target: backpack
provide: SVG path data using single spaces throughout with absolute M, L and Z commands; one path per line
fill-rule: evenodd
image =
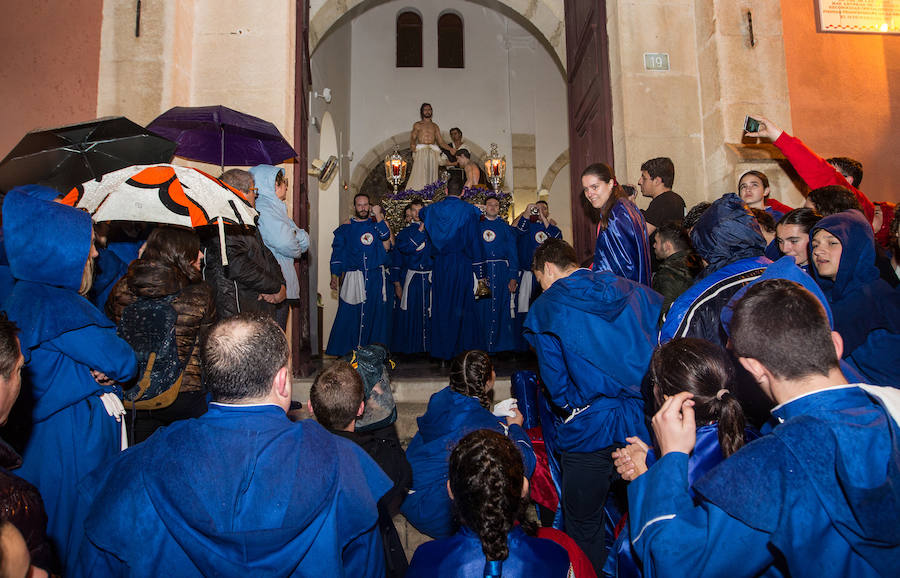
M 350 362 L 357 371 L 362 379 L 364 386 L 364 398 L 366 403 L 363 415 L 357 420 L 356 431 L 361 432 L 372 431 L 388 426 L 397 420 L 397 413 L 396 404 L 394 400 L 389 375 L 387 369 L 395 367 L 387 348 L 379 344 L 372 344 L 360 347 L 340 359 Z
M 178 315 L 172 304 L 178 293 L 163 297 L 155 298 L 141 297 L 124 309 L 117 328 L 117 334 L 132 346 L 137 358 L 139 379 L 136 385 L 126 390 L 123 395 L 125 407 L 134 410 L 147 410 L 164 408 L 172 404 L 179 392 L 185 368 L 190 356 L 182 362 L 179 358 L 175 330 Z

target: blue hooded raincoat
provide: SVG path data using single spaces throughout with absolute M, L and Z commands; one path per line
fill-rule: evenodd
M 256 209 L 259 214 L 258 229 L 265 245 L 273 254 L 281 269 L 285 281 L 286 299 L 299 299 L 299 281 L 294 265 L 294 260 L 299 259 L 309 246 L 309 237 L 306 231 L 297 226 L 288 215 L 285 201 L 278 198 L 275 192 L 276 175 L 284 170 L 270 165 L 259 165 L 250 169 L 257 189 Z
M 842 248 L 838 272 L 833 280 L 821 277 L 813 265 L 810 272 L 825 294 L 834 316 L 835 330 L 842 335 L 844 346 L 843 359 L 861 373 L 868 383 L 900 387 L 900 294 L 881 278 L 875 263 L 874 232 L 864 216 L 857 211 L 845 211 L 822 219 L 810 232 L 811 243 L 817 231 L 826 230 L 840 240 Z
M 82 535 L 82 527 L 75 521 L 78 503 L 76 484 L 98 466 L 111 459 L 121 450 L 122 427 L 106 410 L 99 396 L 113 390 L 99 385 L 91 375 L 91 369 L 97 370 L 120 383 L 129 380 L 136 373 L 136 358 L 130 346 L 116 335 L 114 324 L 86 299 L 78 294 L 92 242 L 92 222 L 86 212 L 29 196 L 14 189 L 6 196 L 3 206 L 3 231 L 11 272 L 17 282 L 6 304 L 8 316 L 20 327 L 19 338 L 26 365 L 23 374 L 22 396 L 30 395 L 33 401 L 32 418 L 33 428 L 23 454 L 23 465 L 17 473 L 40 489 L 48 516 L 47 532 L 67 568 L 74 560 Z

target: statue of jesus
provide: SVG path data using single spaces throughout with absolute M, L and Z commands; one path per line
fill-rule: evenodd
M 406 190 L 421 190 L 438 180 L 439 159 L 442 147 L 448 149 L 455 155 L 456 149 L 444 142 L 439 126 L 432 121 L 433 110 L 431 104 L 423 103 L 420 108 L 420 114 L 421 120 L 414 123 L 410 136 L 410 148 L 413 152 L 413 164 L 411 174 L 406 186 Z

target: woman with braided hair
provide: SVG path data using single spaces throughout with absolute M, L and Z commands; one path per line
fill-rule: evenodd
M 431 396 L 424 416 L 418 417 L 418 431 L 407 448 L 407 458 L 413 468 L 413 487 L 400 509 L 408 521 L 422 533 L 435 538 L 450 537 L 456 530 L 451 501 L 447 494 L 448 462 L 452 448 L 464 435 L 479 429 L 493 430 L 512 439 L 519 451 L 525 475 L 530 477 L 534 471 L 536 461 L 530 441 L 522 426 L 523 416 L 513 407 L 511 417 L 498 417 L 491 413 L 488 394 L 496 378 L 489 356 L 485 352 L 475 350 L 459 354 L 450 365 L 450 385 Z
M 407 575 L 432 578 L 463 577 L 537 576 L 551 578 L 568 576 L 570 571 L 569 557 L 564 548 L 551 541 L 528 536 L 525 531 L 533 529 L 526 523 L 518 525 L 528 505 L 528 481 L 525 477 L 521 458 L 512 440 L 492 430 L 478 430 L 465 436 L 454 448 L 449 460 L 449 478 L 446 490 L 452 500 L 462 527 L 453 537 L 423 544 L 416 550 Z

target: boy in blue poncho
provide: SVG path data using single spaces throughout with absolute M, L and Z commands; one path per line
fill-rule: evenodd
M 138 368 L 132 348 L 115 334 L 115 325 L 83 296 L 91 287 L 94 250 L 91 218 L 86 212 L 39 198 L 15 188 L 5 197 L 3 207 L 3 229 L 6 252 L 16 284 L 6 304 L 8 315 L 21 329 L 20 340 L 26 363 L 23 379 L 22 397 L 32 402 L 31 419 L 33 427 L 23 453 L 23 465 L 17 473 L 40 489 L 48 516 L 47 532 L 65 565 L 70 565 L 75 559 L 83 532 L 75 520 L 78 503 L 76 486 L 81 479 L 122 450 L 123 432 L 116 409 L 125 414 L 119 397 L 108 384 L 130 380 Z
M 599 574 L 606 556 L 604 508 L 609 487 L 615 475 L 611 453 L 626 443 L 626 438 L 636 436 L 648 442 L 649 435 L 644 424 L 643 406 L 640 385 L 649 363 L 656 338 L 656 324 L 664 298 L 646 286 L 605 271 L 593 271 L 578 268 L 574 249 L 561 239 L 547 239 L 535 253 L 532 270 L 544 291 L 532 306 L 525 323 L 526 337 L 537 353 L 541 376 L 553 405 L 568 417 L 558 426 L 556 444 L 561 454 L 561 497 L 566 531 L 583 550 Z
M 330 434 L 310 419 L 295 424 L 286 417 L 292 393 L 287 339 L 274 322 L 257 314 L 238 314 L 214 325 L 200 353 L 205 385 L 214 398 L 207 413 L 200 418 L 182 421 L 163 429 L 97 471 L 80 486 L 83 501 L 91 507 L 84 521 L 85 537 L 74 576 L 340 576 L 384 577 L 385 567 L 381 541 L 377 528 L 377 501 L 392 484 L 360 446 Z
M 773 279 L 753 284 L 735 307 L 729 328 L 735 355 L 767 395 L 778 404 L 771 412 L 779 422 L 771 434 L 748 444 L 695 483 L 696 501 L 692 500 L 687 479 L 688 460 L 695 443 L 694 411 L 690 393 L 680 393 L 668 398 L 652 421 L 662 458 L 628 487 L 632 543 L 648 574 L 682 576 L 688 567 L 692 575 L 893 576 L 900 565 L 900 530 L 895 522 L 900 516 L 900 430 L 897 419 L 900 397 L 893 388 L 848 384 L 838 365 L 843 346 L 840 335 L 831 331 L 825 309 L 813 295 L 792 281 Z

